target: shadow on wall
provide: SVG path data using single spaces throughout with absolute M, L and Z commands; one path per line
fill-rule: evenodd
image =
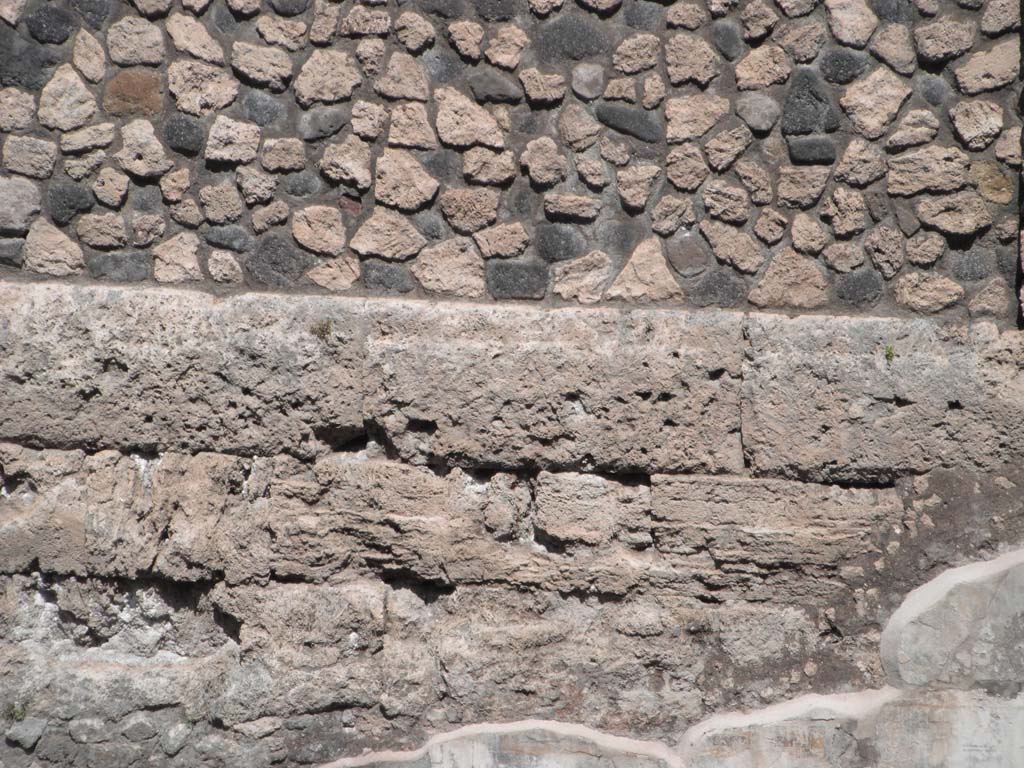
M 881 638 L 881 656 L 891 685 L 881 689 L 830 695 L 808 695 L 758 711 L 715 716 L 689 729 L 675 746 L 609 735 L 583 726 L 553 721 L 525 720 L 513 723 L 472 725 L 432 738 L 420 749 L 403 752 L 380 751 L 338 760 L 322 768 L 644 768 L 1017 768 L 1024 765 L 1024 653 L 1024 549 L 993 560 L 952 569 L 911 593 L 891 618 Z

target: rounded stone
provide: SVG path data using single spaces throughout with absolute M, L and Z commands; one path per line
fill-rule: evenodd
M 843 301 L 851 304 L 862 305 L 874 303 L 882 294 L 884 283 L 882 276 L 871 267 L 865 267 L 839 276 L 836 282 L 836 294 Z
M 111 10 L 110 0 L 72 0 L 71 5 L 85 21 L 88 26 L 94 29 L 100 29 L 108 18 Z
M 285 193 L 294 197 L 305 198 L 315 194 L 321 189 L 322 183 L 319 176 L 310 170 L 285 175 L 282 181 L 281 188 Z
M 736 103 L 736 111 L 739 116 L 755 134 L 766 134 L 771 131 L 781 115 L 781 107 L 776 100 L 767 95 L 756 93 L 748 93 L 740 96 Z
M 90 210 L 94 204 L 94 198 L 90 191 L 84 186 L 70 182 L 54 182 L 48 187 L 46 195 L 47 210 L 52 221 L 59 226 L 64 226 L 69 223 L 79 214 Z
M 268 0 L 271 6 L 280 16 L 295 16 L 304 13 L 308 8 L 310 4 L 310 0 Z
M 819 68 L 826 81 L 837 84 L 846 84 L 851 82 L 863 72 L 867 64 L 867 57 L 862 53 L 846 48 L 831 48 L 823 53 L 819 59 Z
M 197 156 L 203 149 L 206 136 L 206 132 L 201 122 L 197 118 L 178 113 L 168 119 L 164 124 L 163 132 L 165 141 L 168 147 L 178 153 L 189 156 Z
M 245 270 L 254 281 L 272 287 L 287 287 L 295 284 L 313 263 L 313 257 L 293 244 L 289 239 L 275 235 L 267 235 L 262 239 L 257 248 L 246 260 Z
M 213 226 L 208 228 L 204 233 L 204 237 L 208 244 L 217 248 L 227 249 L 236 252 L 246 252 L 252 249 L 254 243 L 252 237 L 246 229 L 240 225 L 232 224 L 233 225 Z
M 541 261 L 520 259 L 509 260 L 501 259 L 488 260 L 486 279 L 488 290 L 494 299 L 542 299 L 547 291 L 548 273 L 547 263 Z
M 713 261 L 713 257 L 703 239 L 691 232 L 680 232 L 668 240 L 666 244 L 666 254 L 668 262 L 675 271 L 683 278 L 695 278 L 706 272 Z
M 700 307 L 710 306 L 729 307 L 736 305 L 742 300 L 746 293 L 747 289 L 743 279 L 729 271 L 723 270 L 716 270 L 709 273 L 694 286 L 687 289 L 686 293 L 688 298 L 696 305 Z
M 98 279 L 106 279 L 121 282 L 137 282 L 149 279 L 152 273 L 152 257 L 148 252 L 140 251 L 115 251 L 111 252 L 92 252 L 86 259 L 86 265 L 91 277 Z
M 350 107 L 334 106 L 316 106 L 302 113 L 297 122 L 297 130 L 300 137 L 307 141 L 314 141 L 334 135 L 349 121 L 351 112 Z
M 361 272 L 365 287 L 370 290 L 388 293 L 407 293 L 415 289 L 417 284 L 405 266 L 376 259 L 367 259 L 361 263 Z
M 242 100 L 243 111 L 246 119 L 262 127 L 269 125 L 281 119 L 285 113 L 285 108 L 279 99 L 269 94 L 254 90 L 247 93 Z
M 638 30 L 656 32 L 661 29 L 664 16 L 664 7 L 659 3 L 642 0 L 635 0 L 624 7 L 623 18 L 627 26 Z
M 534 41 L 538 56 L 543 63 L 556 64 L 568 59 L 578 61 L 605 53 L 611 47 L 605 31 L 606 27 L 591 17 L 580 12 L 562 12 L 554 19 L 540 25 Z
M 742 36 L 742 30 L 736 22 L 729 20 L 717 20 L 711 26 L 711 35 L 712 41 L 721 54 L 729 61 L 734 61 L 742 54 L 744 47 Z
M 541 223 L 536 226 L 533 240 L 538 255 L 545 261 L 550 263 L 572 259 L 582 255 L 586 247 L 585 239 L 574 226 L 563 224 Z
M 41 43 L 58 45 L 64 43 L 71 35 L 77 26 L 75 17 L 67 10 L 52 2 L 48 2 L 26 17 L 25 22 L 29 32 L 34 39 Z
M 951 89 L 949 85 L 942 77 L 933 75 L 921 75 L 917 80 L 917 87 L 919 92 L 926 101 L 933 106 L 942 106 L 946 102 L 950 95 Z

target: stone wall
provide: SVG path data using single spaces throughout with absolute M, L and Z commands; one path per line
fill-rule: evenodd
M 781 703 L 799 696 L 925 685 L 920 664 L 904 663 L 880 631 L 908 592 L 944 569 L 1024 542 L 1021 455 L 1024 433 L 1024 334 L 981 321 L 968 326 L 917 319 L 787 317 L 716 310 L 542 308 L 248 293 L 226 298 L 182 289 L 75 286 L 52 283 L 0 282 L 0 596 L 0 684 L 8 737 L 0 752 L 5 768 L 46 765 L 291 766 L 317 764 L 370 749 L 403 749 L 465 725 L 543 718 L 682 749 L 684 733 L 713 715 Z M 982 631 L 978 653 L 1002 660 L 1020 641 L 1020 613 L 997 636 Z M 990 672 L 966 689 L 1011 696 L 1019 674 Z M 966 659 L 941 676 L 942 685 L 962 688 L 974 662 Z M 535 749 L 552 759 L 568 746 L 541 740 Z M 923 625 L 958 625 L 955 611 Z
M 1020 138 L 1019 7 L 1008 0 L 678 0 L 422 0 L 400 3 L 317 0 L 0 0 L 0 768 L 223 768 L 248 767 L 641 768 L 1022 768 L 1020 554 L 1024 541 L 1024 338 L 1017 320 Z
M 659 4 L 642 0 L 427 0 L 413 3 L 258 0 L 1 0 L 0 5 L 0 270 L 128 282 L 196 283 L 417 296 L 828 310 L 833 313 L 988 315 L 1010 322 L 1017 272 L 1016 170 L 1021 164 L 1019 9 L 1016 0 L 715 0 Z

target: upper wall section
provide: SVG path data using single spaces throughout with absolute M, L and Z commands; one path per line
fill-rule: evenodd
M 1018 3 L 1013 0 L 719 0 L 660 3 L 635 0 L 424 0 L 404 4 L 315 0 L 66 0 L 0 0 L 0 269 L 120 281 L 217 282 L 259 287 L 579 302 L 632 302 L 882 313 L 893 311 L 989 314 L 1009 322 L 1017 259 L 1014 169 L 1020 166 Z

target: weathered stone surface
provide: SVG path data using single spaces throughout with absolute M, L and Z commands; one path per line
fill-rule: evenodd
M 987 324 L 959 332 L 925 320 L 832 319 L 826 339 L 810 317 L 785 320 L 758 315 L 747 325 L 753 352 L 744 376 L 744 446 L 755 470 L 802 478 L 865 482 L 938 467 L 995 466 L 1002 461 L 1001 444 L 1014 441 L 1024 422 L 1012 403 L 1021 384 L 1012 363 L 1016 341 Z M 980 365 L 992 365 L 991 374 L 981 379 L 971 374 Z M 885 347 L 892 347 L 891 362 L 886 361 Z
M 999 89 L 1019 79 L 1020 71 L 1020 50 L 1017 41 L 1011 39 L 996 45 L 989 50 L 972 54 L 954 70 L 957 86 L 963 94 L 974 95 Z
M 957 102 L 949 111 L 955 133 L 963 145 L 973 151 L 980 151 L 993 142 L 1002 129 L 1004 122 L 1003 107 L 991 101 L 977 100 Z
M 416 255 L 428 242 L 408 218 L 383 207 L 377 207 L 373 213 L 359 228 L 351 240 L 350 246 L 355 252 L 365 256 L 375 256 L 390 260 L 406 260 Z
M 665 113 L 668 121 L 667 130 L 667 138 L 670 143 L 677 143 L 699 138 L 709 131 L 729 110 L 729 100 L 710 94 L 698 94 L 685 97 L 667 99 Z
M 238 82 L 221 68 L 201 62 L 180 60 L 172 63 L 168 69 L 168 88 L 175 98 L 178 109 L 192 115 L 201 116 L 220 110 L 234 102 L 238 92 Z
M 661 239 L 657 237 L 651 237 L 639 244 L 630 256 L 621 271 L 608 288 L 605 294 L 606 298 L 630 301 L 648 302 L 682 298 L 683 292 L 668 268 Z
M 292 219 L 292 234 L 298 244 L 313 252 L 327 256 L 340 256 L 344 251 L 346 241 L 344 221 L 340 210 L 329 206 L 309 206 L 294 213 Z
M 151 117 L 160 114 L 163 108 L 163 98 L 164 84 L 161 75 L 157 72 L 144 67 L 123 69 L 106 82 L 103 98 L 103 108 L 110 115 L 124 117 Z
M 210 161 L 236 164 L 252 162 L 256 157 L 261 135 L 261 129 L 255 124 L 234 120 L 219 114 L 210 129 L 203 157 Z
M 164 42 L 160 27 L 140 17 L 126 16 L 111 26 L 107 33 L 107 47 L 112 61 L 122 66 L 143 65 L 158 65 L 163 62 L 165 54 Z
M 576 301 L 582 304 L 594 304 L 602 299 L 608 284 L 614 275 L 612 257 L 601 251 L 595 250 L 577 258 L 555 264 L 552 269 L 552 291 L 559 297 L 568 301 Z
M 917 200 L 915 208 L 917 215 L 923 224 L 949 235 L 971 235 L 991 226 L 992 218 L 982 198 L 973 189 L 939 197 L 922 197 Z
M 96 100 L 70 64 L 59 66 L 40 94 L 38 106 L 38 119 L 43 126 L 62 131 L 68 131 L 85 125 L 96 112 Z
M 672 85 L 682 85 L 686 83 L 695 83 L 704 87 L 720 74 L 721 65 L 719 57 L 706 41 L 697 35 L 685 32 L 674 34 L 665 45 L 665 57 L 669 78 Z
M 484 262 L 470 238 L 464 237 L 455 237 L 423 249 L 411 267 L 411 272 L 425 289 L 432 292 L 448 295 L 471 298 L 477 298 L 485 295 L 486 289 Z
M 61 277 L 83 272 L 85 266 L 81 248 L 67 236 L 40 216 L 33 222 L 26 237 L 22 254 L 24 268 L 34 272 Z
M 346 52 L 318 49 L 306 60 L 295 79 L 294 86 L 296 98 L 301 105 L 306 106 L 319 102 L 331 103 L 348 99 L 356 87 L 363 81 L 353 60 Z
M 232 48 L 231 61 L 233 70 L 245 80 L 273 91 L 281 91 L 286 88 L 292 76 L 292 61 L 286 52 L 274 47 L 255 45 L 243 42 L 235 42 Z M 301 82 L 303 89 L 300 103 L 308 104 L 313 101 L 314 86 L 310 82 L 311 76 L 307 71 L 307 78 Z M 324 93 L 328 85 L 315 93 Z M 299 88 L 298 81 L 295 88 Z
M 953 192 L 964 187 L 968 182 L 968 174 L 969 158 L 965 153 L 953 147 L 931 146 L 897 155 L 888 160 L 887 190 L 890 194 L 901 196 L 915 195 L 922 192 Z
M 384 205 L 408 212 L 413 212 L 423 207 L 433 199 L 439 187 L 438 183 L 409 151 L 395 149 L 386 149 L 376 162 L 375 179 L 375 194 L 377 201 Z
M 411 308 L 400 315 L 391 312 L 377 320 L 392 330 L 371 343 L 369 350 L 373 397 L 368 407 L 393 438 L 401 454 L 417 461 L 433 456 L 456 462 L 485 462 L 493 466 L 513 466 L 525 459 L 551 467 L 568 466 L 588 454 L 595 467 L 617 469 L 694 466 L 732 468 L 742 464 L 729 405 L 738 388 L 729 375 L 709 380 L 707 370 L 739 366 L 738 348 L 723 340 L 739 332 L 738 317 L 627 315 L 564 310 L 552 311 L 541 328 L 516 309 L 478 311 L 465 308 L 454 314 L 442 307 Z M 674 398 L 632 399 L 620 404 L 603 394 L 614 390 L 608 384 L 622 376 L 630 377 L 629 390 L 676 393 Z M 654 324 L 656 343 L 633 346 L 611 341 L 640 332 L 636 321 Z M 430 432 L 408 433 L 403 429 L 410 419 L 434 424 Z M 525 380 L 518 372 L 527 358 L 536 374 Z M 565 391 L 573 392 L 582 409 L 563 399 Z M 481 397 L 479 393 L 493 390 L 500 395 Z M 702 417 L 691 407 L 701 401 Z M 645 371 L 639 382 L 636 371 Z
M 792 249 L 785 249 L 774 255 L 758 284 L 752 289 L 748 297 L 752 304 L 762 307 L 787 307 L 810 309 L 823 305 L 827 300 L 827 279 L 823 271 L 814 261 L 802 256 Z
M 848 87 L 840 100 L 840 105 L 850 118 L 859 132 L 868 138 L 873 139 L 880 137 L 895 117 L 903 103 L 911 95 L 911 90 L 904 81 L 885 67 L 878 67 L 865 77 L 858 80 Z
M 137 177 L 146 178 L 159 177 L 173 166 L 173 162 L 167 157 L 162 144 L 156 136 L 152 123 L 146 120 L 134 120 L 121 128 L 122 148 L 115 156 L 125 171 Z
M 307 296 L 299 306 L 289 299 L 278 314 L 270 313 L 266 296 L 250 295 L 217 302 L 201 293 L 140 289 L 131 291 L 67 286 L 0 286 L 7 332 L 3 342 L 3 372 L 24 383 L 4 388 L 2 439 L 20 442 L 39 440 L 53 446 L 91 445 L 127 451 L 176 448 L 190 451 L 221 450 L 243 454 L 285 452 L 310 455 L 318 450 L 320 430 L 357 433 L 361 428 L 357 345 L 361 340 L 357 322 L 346 308 Z M 336 336 L 329 346 L 310 333 L 310 327 L 329 320 Z M 59 365 L 54 365 L 48 353 L 58 345 L 63 350 Z M 214 348 L 207 340 L 214 337 L 231 340 Z M 251 408 L 265 414 L 259 421 L 251 419 Z
M 443 144 L 461 149 L 477 146 L 499 150 L 504 147 L 504 136 L 496 121 L 488 112 L 454 88 L 438 88 L 434 94 L 438 107 L 436 126 L 438 135 Z
M 864 48 L 878 24 L 878 18 L 863 0 L 825 0 L 825 6 L 828 12 L 830 29 L 835 38 L 841 43 L 856 48 Z

